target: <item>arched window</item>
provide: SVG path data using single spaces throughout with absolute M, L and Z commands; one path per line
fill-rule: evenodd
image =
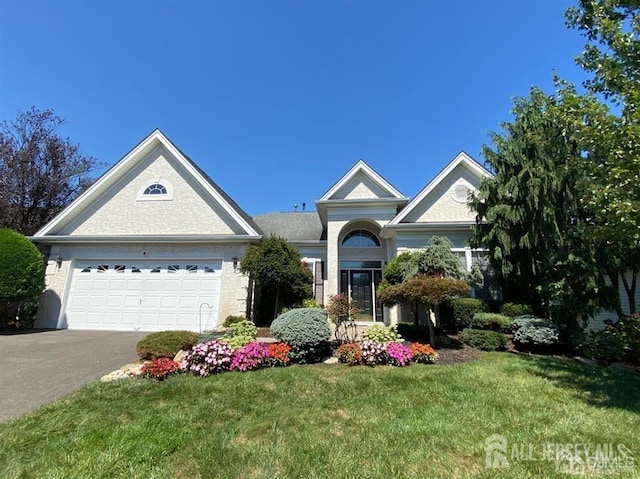
M 159 183 L 154 183 L 149 186 L 144 190 L 143 195 L 165 195 L 167 194 L 167 190 L 165 186 Z
M 345 236 L 342 242 L 342 247 L 380 247 L 380 242 L 376 235 L 366 230 L 354 230 Z

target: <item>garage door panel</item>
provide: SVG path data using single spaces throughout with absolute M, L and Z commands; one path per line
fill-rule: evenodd
M 202 262 L 169 260 L 163 263 L 139 261 L 134 264 L 123 260 L 78 262 L 72 278 L 72 284 L 66 310 L 69 328 L 106 329 L 157 331 L 177 328 L 198 331 L 200 305 L 205 302 L 215 307 L 211 310 L 203 306 L 202 327 L 211 329 L 216 326 L 221 283 L 222 262 L 218 260 Z

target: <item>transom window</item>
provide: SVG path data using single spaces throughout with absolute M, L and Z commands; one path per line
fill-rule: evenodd
M 342 242 L 342 247 L 380 247 L 380 242 L 376 235 L 375 235 L 369 231 L 360 229 L 361 230 L 355 230 L 347 234 L 344 238 Z
M 167 190 L 165 186 L 159 183 L 154 183 L 149 186 L 144 190 L 143 195 L 165 195 L 167 194 Z

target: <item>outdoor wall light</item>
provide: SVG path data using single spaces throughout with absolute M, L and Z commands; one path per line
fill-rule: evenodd
M 63 261 L 60 255 L 57 255 L 56 259 L 55 260 L 56 266 L 57 264 L 58 269 L 60 269 Z
M 237 256 L 234 256 L 232 259 L 233 263 L 233 267 L 234 271 L 236 270 L 238 266 L 238 262 L 239 260 Z

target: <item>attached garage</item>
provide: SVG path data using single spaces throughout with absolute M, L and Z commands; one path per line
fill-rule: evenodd
M 220 300 L 222 269 L 222 260 L 198 261 L 172 260 L 160 262 L 156 261 L 134 261 L 130 260 L 88 261 L 76 261 L 73 271 L 66 309 L 67 328 L 73 329 L 124 330 L 157 331 L 172 329 L 199 331 L 215 328 L 218 322 L 218 311 Z

